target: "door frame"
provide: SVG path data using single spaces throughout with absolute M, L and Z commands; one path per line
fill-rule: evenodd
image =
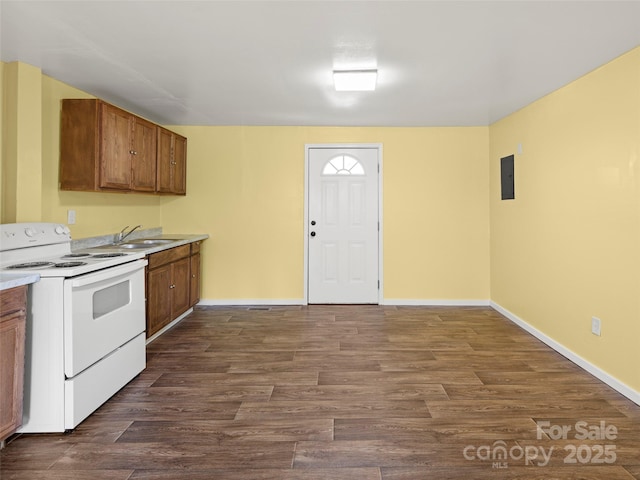
M 379 226 L 378 233 L 378 279 L 379 283 L 378 294 L 378 305 L 383 305 L 383 288 L 384 284 L 383 279 L 383 204 L 383 147 L 382 143 L 337 143 L 333 144 L 305 144 L 304 196 L 304 266 L 303 291 L 304 293 L 303 304 L 308 306 L 309 266 L 309 164 L 310 149 L 376 149 L 378 153 L 378 222 Z

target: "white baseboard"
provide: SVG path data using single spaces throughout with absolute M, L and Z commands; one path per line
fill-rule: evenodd
M 490 301 L 483 299 L 467 299 L 459 300 L 437 299 L 383 299 L 380 305 L 399 306 L 490 306 Z M 293 305 L 306 305 L 305 299 L 203 299 L 197 304 L 203 306 L 241 306 L 264 305 L 272 306 Z
M 302 299 L 201 299 L 198 305 L 203 306 L 249 306 L 258 305 L 277 306 L 300 305 L 304 305 L 305 301 Z
M 492 301 L 490 306 L 513 322 L 574 363 L 591 374 L 617 391 L 635 403 L 640 405 L 640 393 L 596 366 L 586 360 L 571 350 L 554 340 L 511 312 Z
M 381 305 L 398 306 L 490 306 L 490 300 L 478 299 L 464 299 L 460 300 L 438 299 L 383 299 Z

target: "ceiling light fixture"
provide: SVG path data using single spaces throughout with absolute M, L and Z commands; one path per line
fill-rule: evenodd
M 373 69 L 368 70 L 333 70 L 334 86 L 336 91 L 374 91 L 376 87 L 377 75 L 377 70 Z

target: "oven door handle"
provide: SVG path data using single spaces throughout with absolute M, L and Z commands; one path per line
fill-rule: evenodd
M 71 281 L 71 285 L 73 288 L 87 286 L 85 285 L 93 284 L 105 280 L 110 280 L 114 278 L 140 269 L 147 265 L 147 260 L 137 260 L 132 262 L 112 267 L 108 267 L 95 273 L 85 275 L 72 280 Z

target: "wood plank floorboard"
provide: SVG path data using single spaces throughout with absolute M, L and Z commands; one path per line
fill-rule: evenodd
M 315 420 L 305 418 L 296 420 L 290 417 L 282 420 L 252 420 L 243 422 L 238 420 L 224 421 L 207 420 L 178 422 L 168 421 L 144 421 L 134 422 L 116 441 L 125 443 L 142 442 L 151 442 L 166 435 L 170 435 L 175 443 L 203 443 L 208 444 L 274 442 L 319 441 L 331 442 L 333 438 L 333 420 L 326 418 Z
M 350 402 L 369 401 L 378 398 L 387 401 L 428 400 L 445 400 L 449 398 L 443 386 L 438 384 L 399 384 L 395 385 L 331 385 L 297 386 L 276 386 L 271 396 L 271 400 L 317 401 L 315 400 L 331 401 L 337 403 L 344 401 Z
M 369 467 L 363 468 L 323 468 L 303 470 L 299 469 L 230 469 L 220 470 L 216 469 L 206 470 L 190 471 L 188 480 L 381 480 L 379 468 Z M 173 480 L 177 477 L 175 471 L 146 470 L 136 470 L 129 480 Z
M 147 346 L 147 368 L 75 429 L 65 434 L 28 434 L 14 436 L 0 453 L 0 480 L 179 480 L 340 480 L 507 479 L 640 479 L 640 407 L 560 355 L 489 307 L 325 306 L 237 307 L 196 307 L 193 313 Z M 580 438 L 581 428 L 591 432 L 592 437 Z

